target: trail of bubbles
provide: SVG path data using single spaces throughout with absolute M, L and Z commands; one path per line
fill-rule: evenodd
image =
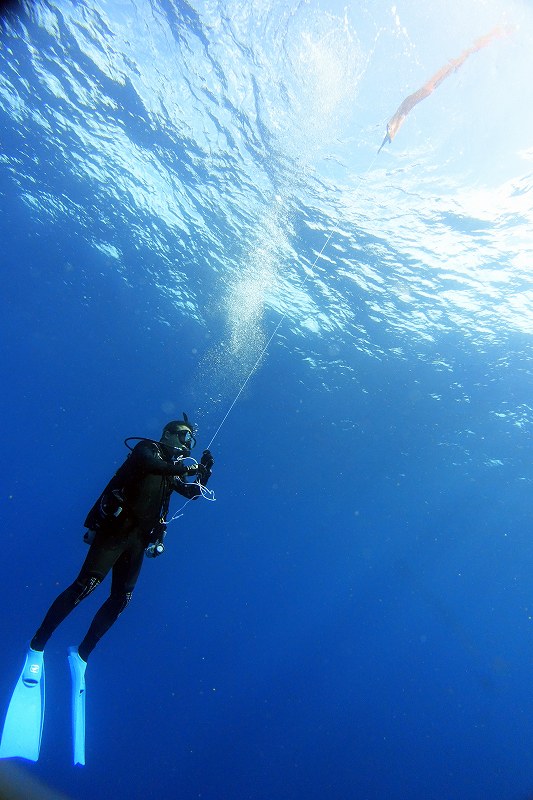
M 352 106 L 362 70 L 359 45 L 346 17 L 320 13 L 301 7 L 284 28 L 277 47 L 256 55 L 270 75 L 284 74 L 284 87 L 275 80 L 257 84 L 257 111 L 270 133 L 264 166 L 273 187 L 274 198 L 267 198 L 268 207 L 244 256 L 242 266 L 230 276 L 223 304 L 226 331 L 220 343 L 209 350 L 201 361 L 196 378 L 196 395 L 205 398 L 211 411 L 214 404 L 229 402 L 243 387 L 259 363 L 267 342 L 264 324 L 265 309 L 270 305 L 279 287 L 283 266 L 296 259 L 289 242 L 289 210 L 302 184 L 315 185 L 314 162 L 323 157 L 339 127 L 339 120 Z
M 271 209 L 263 219 L 260 227 L 243 260 L 243 267 L 229 280 L 223 303 L 223 310 L 225 321 L 225 332 L 221 342 L 206 353 L 199 366 L 197 382 L 201 395 L 209 394 L 209 402 L 227 401 L 237 390 L 258 359 L 265 345 L 264 313 L 269 294 L 275 291 L 279 270 L 288 254 L 289 248 L 282 198 L 278 196 Z

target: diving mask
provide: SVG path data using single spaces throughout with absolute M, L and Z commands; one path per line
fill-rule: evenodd
M 172 432 L 178 439 L 179 443 L 185 447 L 190 450 L 195 446 L 196 440 L 191 430 L 186 427 L 181 427 Z

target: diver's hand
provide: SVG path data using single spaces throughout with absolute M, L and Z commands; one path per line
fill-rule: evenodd
M 208 480 L 211 475 L 211 469 L 214 463 L 214 459 L 212 455 L 209 450 L 204 450 L 200 462 L 198 466 L 198 476 L 199 480 L 202 485 L 206 486 Z
M 200 463 L 204 468 L 210 472 L 213 466 L 214 462 L 214 458 L 209 450 L 204 450 L 201 458 Z

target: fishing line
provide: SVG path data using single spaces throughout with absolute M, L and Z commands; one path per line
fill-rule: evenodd
M 177 520 L 183 516 L 184 516 L 184 510 L 188 504 L 199 496 L 208 501 L 215 502 L 216 498 L 213 490 L 209 489 L 201 483 L 196 483 L 200 490 L 200 495 L 195 496 L 188 499 L 171 517 L 166 520 L 167 525 L 172 522 Z
M 211 446 L 240 397 L 246 386 L 265 355 L 270 345 L 289 312 L 285 311 L 276 325 L 270 337 L 266 343 L 241 386 L 223 418 L 208 444 L 207 449 L 211 449 Z M 309 278 L 313 275 L 313 271 L 318 261 L 324 253 L 334 233 L 338 232 L 339 228 L 335 227 L 330 232 L 315 259 L 309 271 L 306 275 L 301 285 L 301 289 L 305 286 Z M 354 193 L 354 198 L 356 197 L 364 179 L 375 163 L 378 154 L 376 153 L 366 169 L 360 177 Z
M 195 483 L 200 491 L 200 495 L 188 498 L 185 502 L 171 517 L 166 520 L 167 525 L 172 522 L 177 520 L 184 515 L 184 510 L 188 504 L 199 496 L 206 500 L 213 502 L 216 500 L 215 494 L 213 490 L 209 489 L 198 480 Z M 192 462 L 191 466 L 195 466 L 198 467 L 199 465 L 195 458 L 191 456 L 185 456 L 178 460 L 184 461 L 186 460 Z

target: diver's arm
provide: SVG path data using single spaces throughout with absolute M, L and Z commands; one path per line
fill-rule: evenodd
M 197 482 L 187 483 L 176 476 L 171 482 L 172 489 L 180 495 L 189 499 L 193 499 L 201 495 L 201 491 L 200 487 Z
M 168 476 L 171 477 L 176 476 L 178 477 L 187 474 L 188 470 L 187 466 L 181 460 L 174 462 L 167 461 L 162 457 L 157 449 L 157 445 L 142 440 L 131 453 L 137 467 L 144 472 L 152 474 Z
M 174 478 L 171 482 L 173 490 L 182 495 L 190 499 L 197 497 L 202 493 L 202 486 L 205 487 L 211 475 L 212 469 L 214 462 L 213 456 L 209 450 L 204 450 L 199 463 L 186 467 L 186 471 L 180 476 Z M 190 483 L 186 483 L 186 477 L 196 475 L 195 481 Z

